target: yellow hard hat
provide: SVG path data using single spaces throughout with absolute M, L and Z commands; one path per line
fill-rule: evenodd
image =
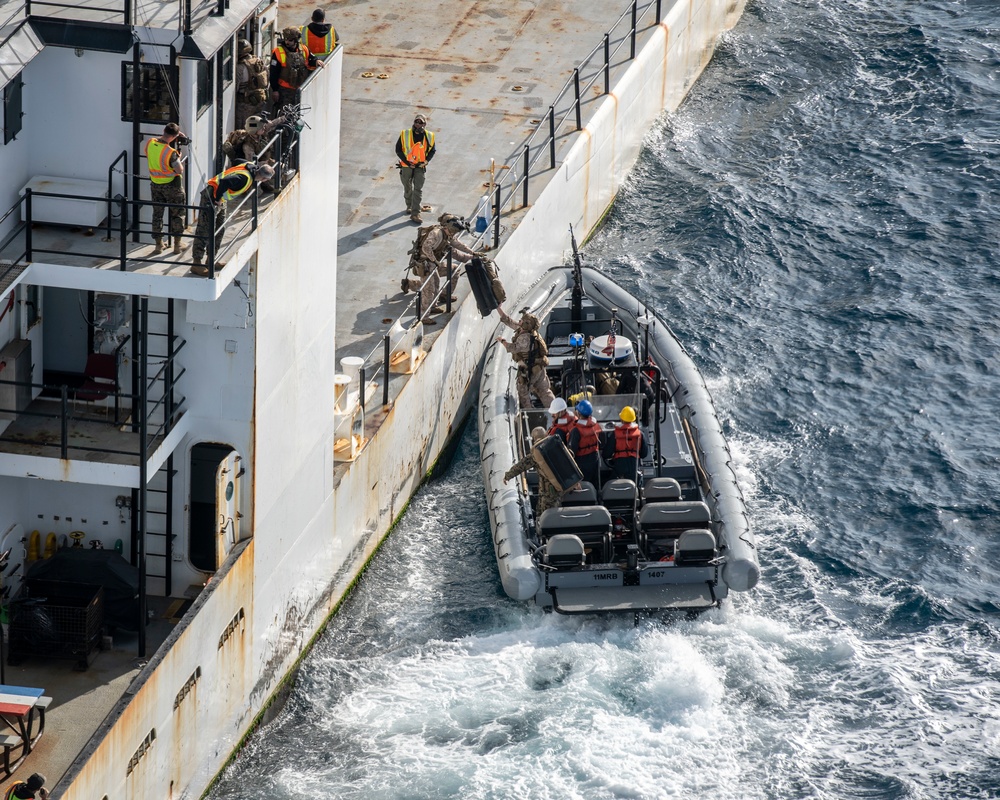
M 630 406 L 625 406 L 620 413 L 620 418 L 623 422 L 632 423 L 636 421 L 636 414 L 634 409 Z

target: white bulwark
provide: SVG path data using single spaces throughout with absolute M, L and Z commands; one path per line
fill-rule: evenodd
M 0 163 L 0 522 L 1 692 L 33 698 L 4 738 L 0 791 L 35 771 L 47 774 L 53 798 L 193 798 L 203 793 L 271 701 L 386 534 L 466 414 L 489 332 L 466 289 L 433 329 L 417 324 L 412 294 L 398 302 L 399 275 L 380 272 L 388 236 L 366 235 L 362 210 L 380 206 L 383 188 L 401 206 L 388 137 L 371 174 L 352 169 L 350 187 L 340 187 L 343 165 L 360 156 L 355 120 L 341 119 L 342 91 L 365 74 L 366 57 L 352 61 L 348 10 L 338 49 L 309 78 L 260 158 L 274 164 L 276 176 L 228 200 L 225 226 L 202 200 L 206 183 L 229 167 L 221 146 L 235 123 L 238 41 L 245 38 L 266 62 L 278 40 L 278 6 L 242 0 L 181 3 L 38 2 L 6 4 L 0 18 L 0 78 L 4 95 Z M 636 33 L 629 34 L 631 3 L 586 36 L 587 51 L 613 29 L 614 71 L 595 68 L 583 102 L 564 92 L 551 166 L 545 136 L 533 138 L 530 192 L 517 184 L 517 169 L 501 182 L 501 224 L 484 232 L 508 286 L 527 287 L 568 249 L 568 224 L 583 237 L 597 225 L 637 155 L 644 131 L 661 111 L 675 108 L 710 58 L 718 36 L 742 14 L 743 0 L 679 0 L 636 4 Z M 144 148 L 170 122 L 181 128 L 184 201 L 163 209 L 162 251 L 154 247 L 152 194 Z M 463 174 L 442 150 L 435 179 L 471 214 L 483 193 L 483 174 Z M 543 107 L 476 135 L 509 153 L 511 137 L 550 129 Z M 404 84 L 381 96 L 357 95 L 376 114 L 411 103 Z M 339 256 L 352 278 L 338 289 L 338 220 L 353 231 Z M 475 90 L 441 83 L 466 106 L 478 102 Z M 588 52 L 551 66 L 564 80 Z M 401 225 L 393 246 L 405 252 L 416 228 Z M 519 28 L 546 48 L 553 31 Z M 182 217 L 178 254 L 170 230 L 171 212 Z M 358 205 L 345 216 L 339 202 Z

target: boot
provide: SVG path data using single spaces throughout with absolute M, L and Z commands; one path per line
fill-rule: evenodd
M 182 253 L 186 248 L 186 246 L 183 242 L 181 236 L 173 236 L 173 254 L 177 255 Z
M 163 242 L 161 237 L 154 237 L 154 248 L 152 254 L 157 255 L 163 252 Z

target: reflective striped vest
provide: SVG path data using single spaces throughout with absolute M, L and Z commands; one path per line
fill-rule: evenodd
M 300 32 L 302 39 L 310 53 L 319 58 L 323 58 L 329 55 L 334 50 L 335 44 L 335 31 L 332 25 L 325 37 L 320 37 L 314 34 L 306 24 L 300 28 Z
M 433 132 L 425 130 L 423 142 L 415 142 L 413 136 L 412 128 L 401 131 L 400 136 L 403 151 L 406 155 L 408 161 L 420 165 L 425 164 L 427 152 L 434 147 L 435 136 Z M 404 161 L 400 161 L 400 166 L 405 167 L 410 166 Z
M 162 142 L 158 139 L 152 139 L 146 143 L 146 154 L 151 182 L 158 184 L 168 184 L 179 174 L 169 166 L 173 156 L 177 152 L 169 144 Z
M 226 190 L 221 200 L 228 201 L 246 192 L 254 183 L 254 178 L 244 165 L 238 165 L 227 169 L 207 181 L 207 185 L 212 188 L 213 196 L 216 196 L 220 181 L 236 175 L 240 175 L 244 177 L 246 181 L 245 186 L 237 190 Z
M 288 52 L 284 46 L 280 45 L 275 48 L 273 53 L 281 68 L 279 75 L 278 83 L 282 88 L 295 89 L 302 85 L 309 70 L 308 64 L 310 56 L 310 52 L 304 44 L 300 43 L 298 49 L 302 59 L 302 65 L 295 64 L 296 58 L 289 64 Z

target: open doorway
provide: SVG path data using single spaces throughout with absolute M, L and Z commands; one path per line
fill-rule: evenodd
M 242 472 L 239 456 L 231 446 L 217 443 L 201 443 L 192 447 L 190 461 L 189 556 L 192 566 L 202 572 L 214 574 L 240 537 L 239 489 Z

